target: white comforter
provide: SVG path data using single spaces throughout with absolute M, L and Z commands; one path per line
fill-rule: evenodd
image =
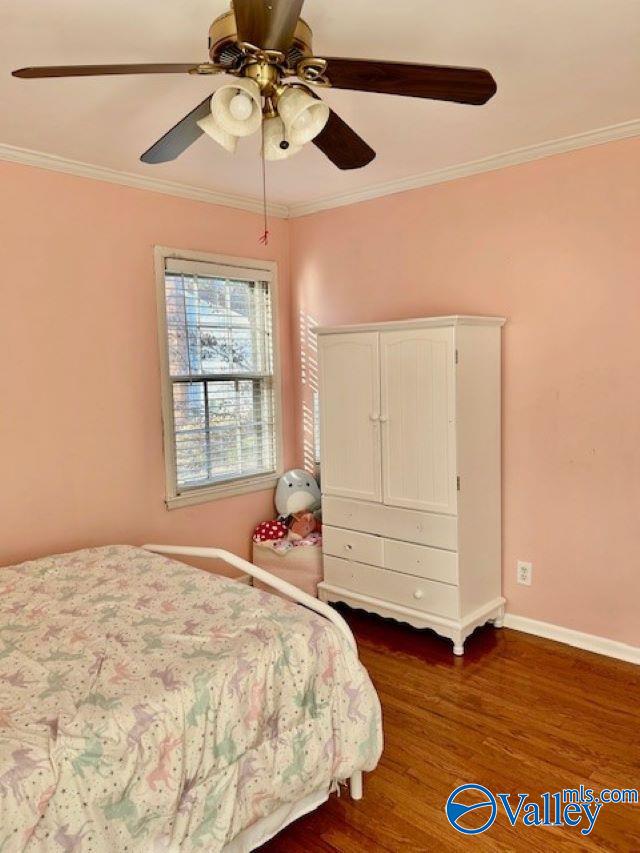
M 119 546 L 87 550 L 0 569 L 0 853 L 19 851 L 119 851 L 218 850 L 262 816 L 363 769 L 375 768 L 382 743 L 379 701 L 365 671 L 335 628 L 322 618 L 294 604 L 135 548 Z

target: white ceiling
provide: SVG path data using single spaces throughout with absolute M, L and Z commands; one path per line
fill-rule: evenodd
M 354 172 L 340 172 L 311 145 L 293 160 L 269 165 L 269 193 L 274 202 L 300 204 L 455 165 L 640 118 L 640 0 L 386 0 L 306 0 L 303 15 L 313 28 L 315 54 L 334 55 L 487 67 L 498 82 L 498 94 L 484 108 L 333 90 L 323 93 L 330 105 L 378 151 L 373 165 Z M 260 196 L 260 179 L 257 137 L 241 143 L 234 158 L 203 137 L 176 162 L 152 167 L 139 162 L 139 155 L 224 79 L 183 76 L 117 77 L 28 81 L 11 78 L 10 70 L 27 65 L 96 63 L 205 61 L 208 25 L 229 3 L 221 0 L 0 0 L 0 144 L 21 147 L 99 166 L 246 197 Z

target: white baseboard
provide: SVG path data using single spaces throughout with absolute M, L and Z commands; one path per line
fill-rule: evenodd
M 504 626 L 508 628 L 563 643 L 578 648 L 635 664 L 640 666 L 640 647 L 630 645 L 602 637 L 577 631 L 560 626 L 516 615 L 517 614 L 505 613 Z

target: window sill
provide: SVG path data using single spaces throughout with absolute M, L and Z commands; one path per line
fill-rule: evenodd
M 177 509 L 206 503 L 238 495 L 267 490 L 275 488 L 281 474 L 276 473 L 259 477 L 207 487 L 196 488 L 176 496 L 167 497 L 165 502 L 168 510 Z

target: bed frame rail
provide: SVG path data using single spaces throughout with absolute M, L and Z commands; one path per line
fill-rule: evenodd
M 347 641 L 357 657 L 357 645 L 353 634 L 343 617 L 327 604 L 311 596 L 298 588 L 240 557 L 222 549 L 206 547 L 177 546 L 148 544 L 141 547 L 151 552 L 169 556 L 180 556 L 219 560 L 258 580 L 329 620 Z M 355 800 L 363 799 L 363 773 L 358 771 L 350 777 L 350 797 Z
M 221 549 L 206 547 L 174 546 L 166 545 L 148 544 L 143 546 L 145 550 L 164 555 L 183 556 L 208 559 L 219 560 L 249 575 L 324 617 L 333 623 L 357 655 L 357 645 L 352 632 L 343 617 L 327 604 L 313 597 L 291 584 L 273 575 L 265 570 L 230 552 Z

